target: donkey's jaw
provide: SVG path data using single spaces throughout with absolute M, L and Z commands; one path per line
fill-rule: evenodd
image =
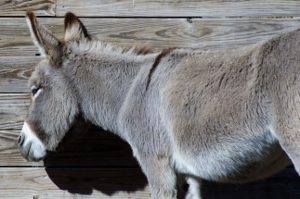
M 46 150 L 44 145 L 36 135 L 31 129 L 27 122 L 25 121 L 20 135 L 18 141 L 19 149 L 23 157 L 24 158 L 28 161 L 39 161 L 46 157 Z

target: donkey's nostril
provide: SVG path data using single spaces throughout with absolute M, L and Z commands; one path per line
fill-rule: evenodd
M 24 141 L 24 137 L 26 137 L 24 135 L 20 135 L 18 139 L 18 145 L 21 146 L 22 145 Z

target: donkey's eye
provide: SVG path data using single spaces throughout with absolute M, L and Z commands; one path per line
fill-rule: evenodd
M 31 91 L 33 96 L 37 93 L 40 88 L 38 87 L 32 87 Z

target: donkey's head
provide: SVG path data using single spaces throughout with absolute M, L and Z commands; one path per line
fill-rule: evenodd
M 23 157 L 29 161 L 38 161 L 44 158 L 48 151 L 55 151 L 62 142 L 82 132 L 84 122 L 80 115 L 78 99 L 74 85 L 68 79 L 66 72 L 63 68 L 65 47 L 67 42 L 77 40 L 83 40 L 88 39 L 88 35 L 79 19 L 73 13 L 67 13 L 65 17 L 65 34 L 64 39 L 59 40 L 50 33 L 44 28 L 37 23 L 35 15 L 31 12 L 27 12 L 26 18 L 33 41 L 39 49 L 41 54 L 44 58 L 35 68 L 35 70 L 30 78 L 29 83 L 32 92 L 31 101 L 28 114 L 26 118 L 20 135 L 18 141 L 20 151 Z

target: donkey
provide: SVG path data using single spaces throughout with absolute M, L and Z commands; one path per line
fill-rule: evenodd
M 18 140 L 19 149 L 23 157 L 29 161 L 39 161 L 46 157 L 47 152 L 56 150 L 73 138 L 82 134 L 87 123 L 92 123 L 116 134 L 129 143 L 140 165 L 148 180 L 152 198 L 158 199 L 183 197 L 201 199 L 200 191 L 202 180 L 232 183 L 244 183 L 267 177 L 292 164 L 300 171 L 300 29 L 288 32 L 259 43 L 239 49 L 225 50 L 209 50 L 176 48 L 154 51 L 146 47 L 121 47 L 92 39 L 79 19 L 70 12 L 65 15 L 63 39 L 58 39 L 39 24 L 32 12 L 28 12 L 26 17 L 33 41 L 40 51 L 44 58 L 36 67 L 28 82 L 32 92 L 31 104 Z M 187 194 L 182 193 L 181 184 L 188 181 L 189 186 Z

